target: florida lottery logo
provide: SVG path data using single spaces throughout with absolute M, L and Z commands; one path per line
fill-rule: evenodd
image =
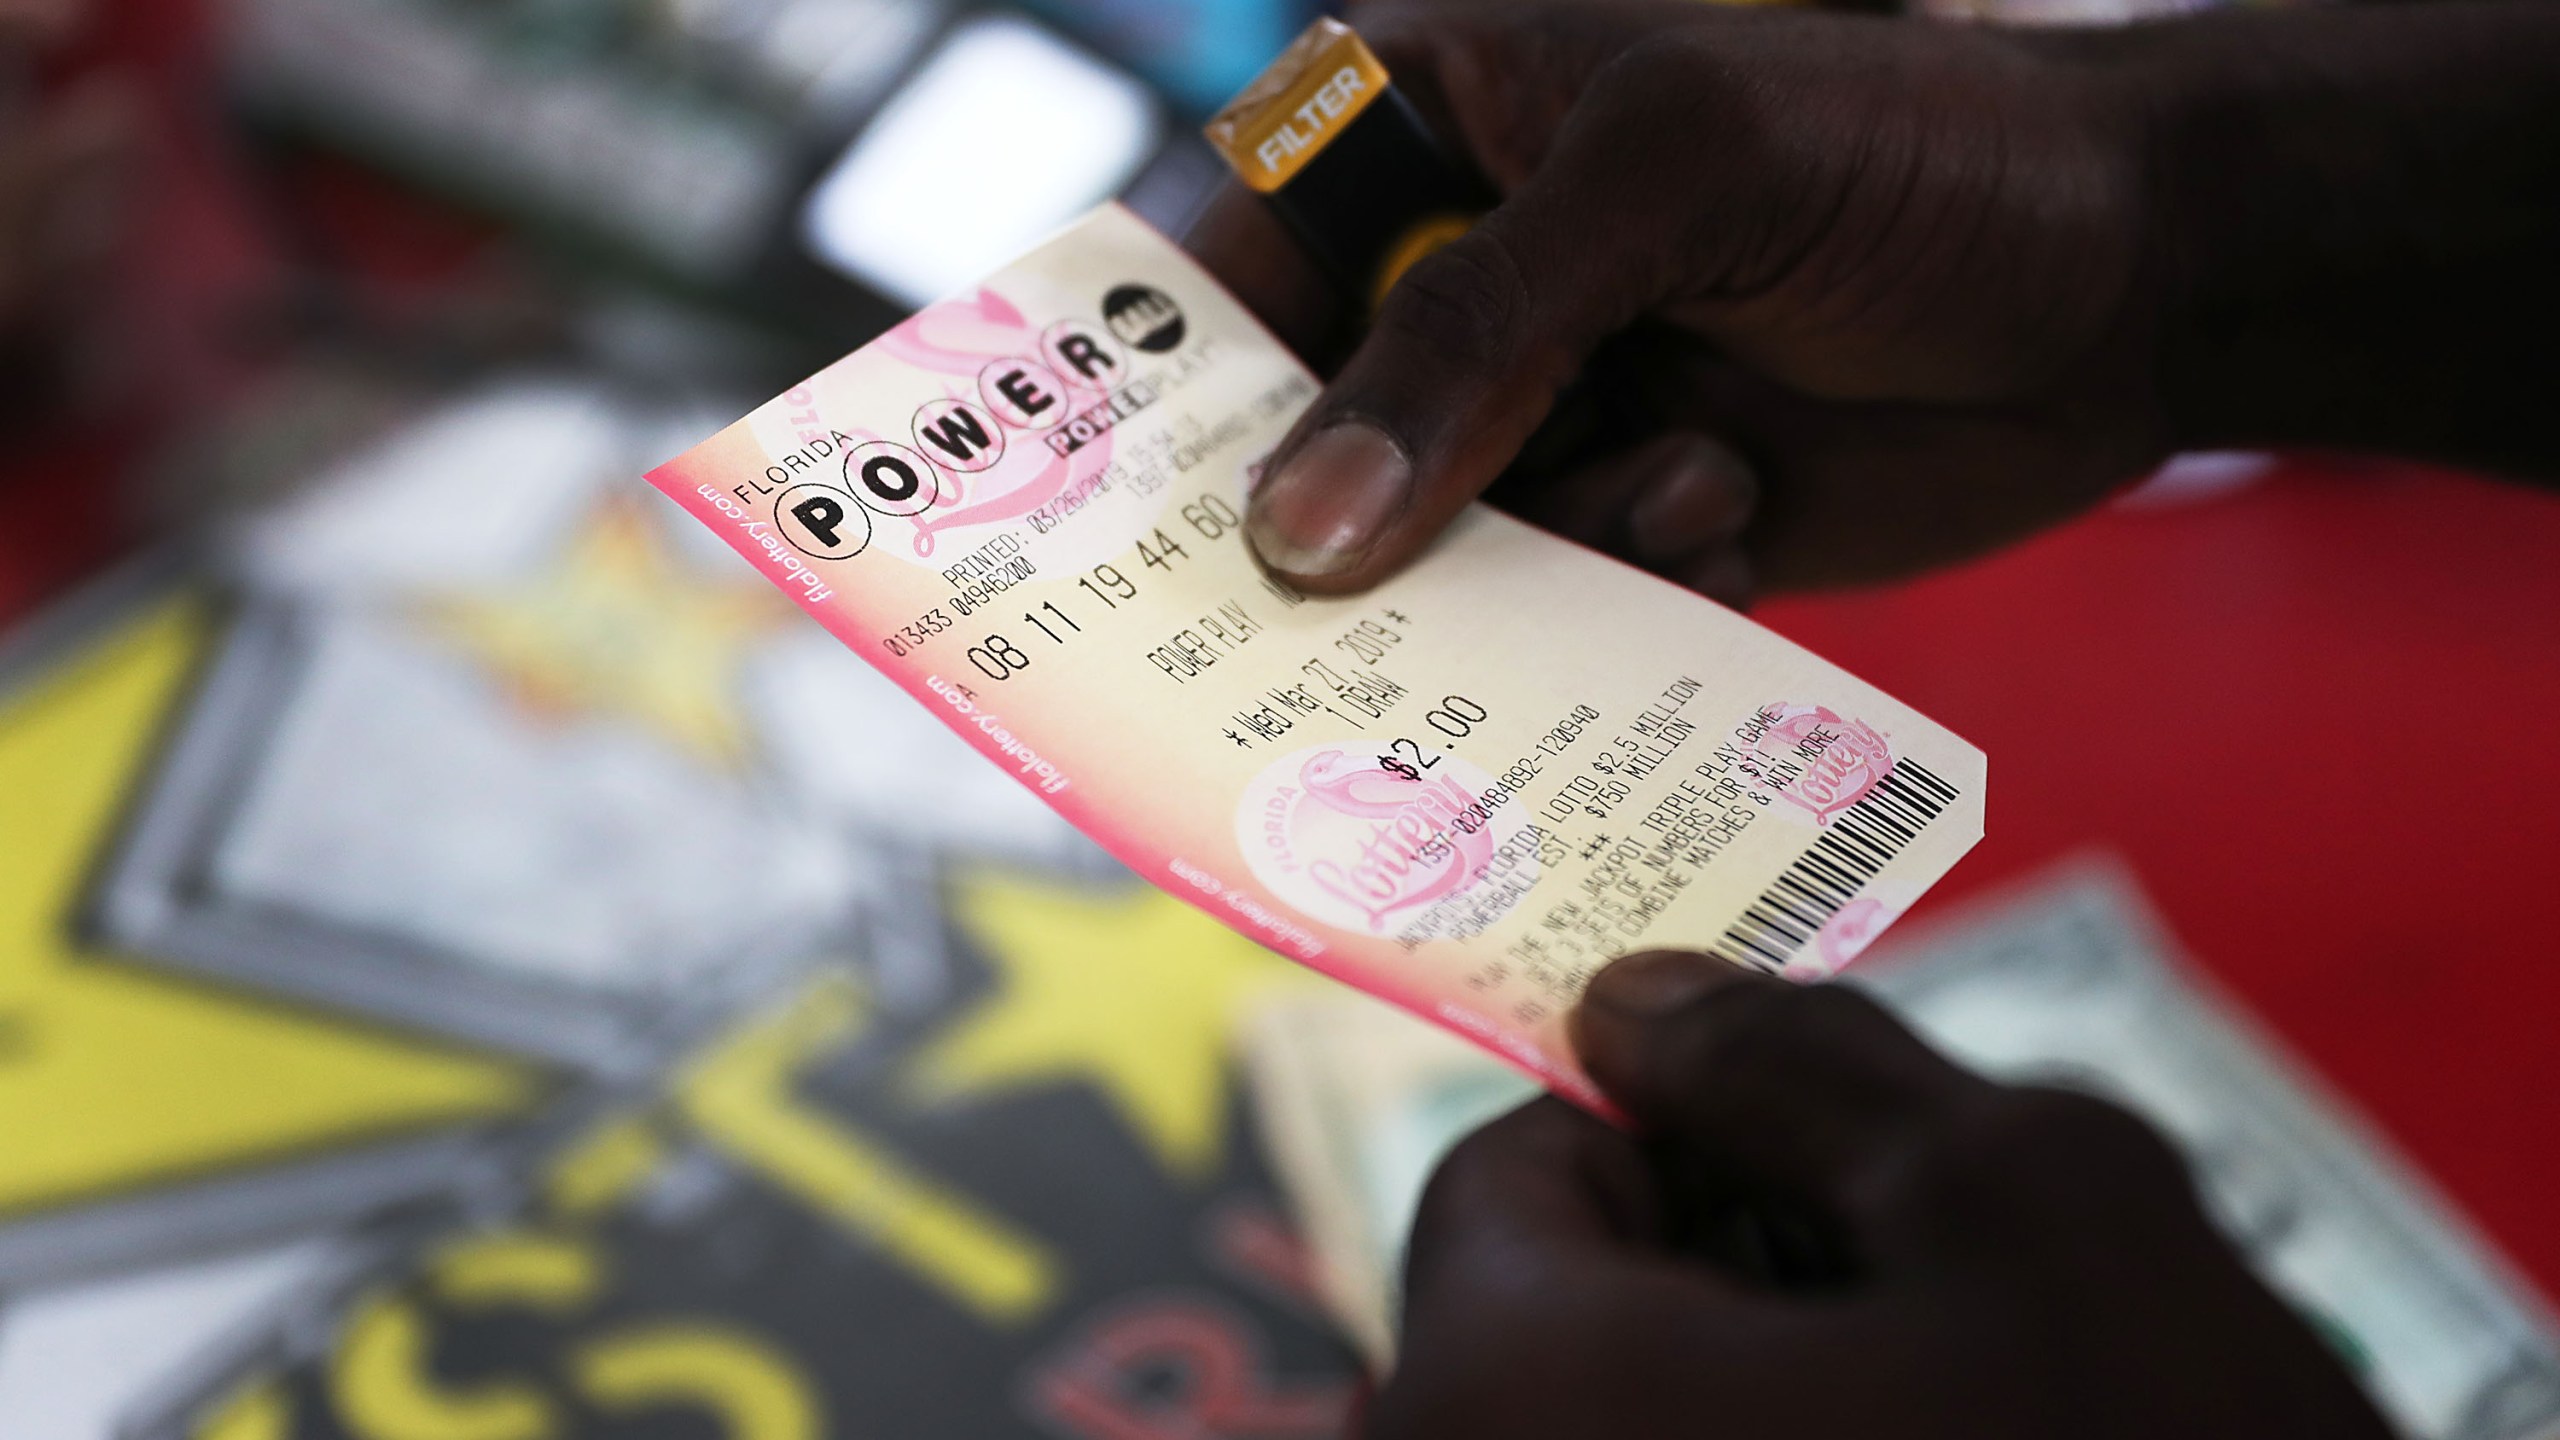
M 1864 800 L 1891 772 L 1895 762 L 1887 738 L 1865 722 L 1846 718 L 1826 707 L 1779 703 L 1762 707 L 1755 719 L 1763 732 L 1754 747 L 1790 772 L 1780 793 L 1789 803 L 1812 814 L 1816 825 L 1828 825 L 1834 817 Z
M 1350 931 L 1383 936 L 1402 933 L 1444 902 L 1465 894 L 1494 858 L 1497 844 L 1478 798 L 1495 787 L 1494 776 L 1463 760 L 1445 754 L 1424 770 L 1354 743 L 1306 748 L 1272 762 L 1248 786 L 1238 812 L 1238 842 L 1255 876 L 1280 898 L 1313 919 Z

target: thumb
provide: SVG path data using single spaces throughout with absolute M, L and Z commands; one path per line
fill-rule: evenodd
M 1328 594 L 1364 589 L 1391 573 L 1425 545 L 1508 466 L 1603 338 L 1626 325 L 1653 299 L 1639 278 L 1657 267 L 1631 265 L 1589 225 L 1593 210 L 1582 202 L 1592 167 L 1577 165 L 1572 146 L 1560 145 L 1549 163 L 1472 230 L 1409 269 L 1390 292 L 1368 336 L 1277 450 L 1271 471 L 1250 499 L 1247 533 L 1266 566 L 1304 588 Z
M 1905 1163 L 1919 1139 L 1943 1132 L 1947 1120 L 1997 1090 L 1991 1083 L 1949 1062 L 1869 998 L 1843 986 L 1789 984 L 1706 955 L 1660 950 L 1620 959 L 1594 977 L 1572 1019 L 1576 1050 L 1598 1084 L 1643 1127 L 1783 1194 L 1813 1202 L 1838 1219 L 1868 1222 L 1885 1191 L 1875 1180 Z

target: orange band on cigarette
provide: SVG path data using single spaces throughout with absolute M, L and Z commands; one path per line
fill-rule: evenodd
M 1277 59 L 1204 127 L 1204 134 L 1248 187 L 1265 194 L 1280 189 L 1383 92 L 1390 80 L 1386 70 L 1355 32 L 1337 20 L 1321 19 L 1301 34 Z

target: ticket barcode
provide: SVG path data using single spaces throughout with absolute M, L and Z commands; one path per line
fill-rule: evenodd
M 1877 874 L 1959 795 L 1958 790 L 1912 759 L 1897 760 L 1870 793 L 1832 818 L 1825 830 L 1734 923 L 1710 952 L 1729 961 L 1774 974 Z

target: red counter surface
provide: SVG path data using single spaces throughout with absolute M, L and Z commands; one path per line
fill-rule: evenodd
M 1982 747 L 1990 757 L 1988 838 L 1915 913 L 1920 918 L 2070 854 L 2103 848 L 2127 860 L 2192 956 L 2378 1123 L 2490 1232 L 2548 1295 L 2560 1294 L 2560 962 L 2560 725 L 2560 496 L 2395 467 L 2295 462 L 2248 491 L 2170 509 L 2119 508 L 1955 572 L 1889 590 L 1768 603 L 1759 617 L 1908 701 Z

